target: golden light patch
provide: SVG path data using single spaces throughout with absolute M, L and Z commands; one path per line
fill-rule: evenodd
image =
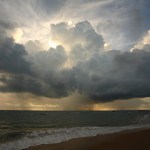
M 144 37 L 143 42 L 145 44 L 150 44 L 150 30 L 148 30 L 148 34 Z
M 48 98 L 41 97 L 38 97 L 29 93 L 18 93 L 20 94 L 14 93 L 0 93 L 0 101 L 1 105 L 0 106 L 0 110 L 61 110 L 63 109 L 59 106 L 60 105 L 54 102 L 56 101 Z
M 132 52 L 134 49 L 143 49 L 144 45 L 149 44 L 150 44 L 150 30 L 148 30 L 148 32 L 143 38 L 143 39 L 136 44 L 134 46 L 130 51 Z
M 68 20 L 67 24 L 68 22 L 68 25 L 72 26 L 70 25 L 73 25 L 73 21 L 72 20 Z
M 111 50 L 112 49 L 110 44 L 108 43 L 104 43 L 104 49 L 107 50 Z
M 57 42 L 53 41 L 49 40 L 51 41 L 48 41 L 48 43 L 49 47 L 54 48 L 56 48 L 59 44 Z
M 19 43 L 20 42 L 23 35 L 23 33 L 22 29 L 18 28 L 17 28 L 13 34 L 13 37 L 16 43 Z

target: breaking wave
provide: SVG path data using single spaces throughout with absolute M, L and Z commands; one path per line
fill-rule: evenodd
M 20 150 L 33 146 L 44 144 L 58 143 L 69 140 L 70 139 L 76 138 L 87 137 L 93 136 L 106 134 L 120 132 L 120 131 L 133 129 L 149 127 L 149 125 L 132 125 L 132 126 L 114 127 L 82 127 L 66 128 L 41 130 L 42 131 L 34 131 L 30 133 L 27 134 L 21 138 L 16 140 L 17 141 L 11 141 L 0 145 L 0 149 L 5 150 Z

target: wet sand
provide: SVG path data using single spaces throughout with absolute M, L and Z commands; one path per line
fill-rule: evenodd
M 104 135 L 99 135 L 94 137 L 90 137 L 82 138 L 72 139 L 68 141 L 56 144 L 41 145 L 33 147 L 26 149 L 27 150 L 150 150 L 150 129 L 137 129 L 139 130 L 122 131 L 122 132 Z

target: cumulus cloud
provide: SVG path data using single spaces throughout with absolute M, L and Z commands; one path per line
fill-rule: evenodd
M 44 49 L 41 42 L 37 40 L 31 41 L 33 40 L 28 40 L 30 41 L 26 41 L 28 42 L 24 45 L 26 49 L 29 54 L 34 54 L 43 50 Z
M 5 44 L 1 45 L 1 56 L 3 56 L 1 60 L 1 70 L 10 72 L 15 74 L 9 77 L 1 80 L 4 84 L 3 88 L 1 88 L 1 91 L 6 92 L 30 92 L 37 95 L 41 96 L 57 98 L 64 97 L 68 96 L 74 92 L 77 91 L 83 95 L 88 96 L 92 100 L 96 100 L 105 102 L 114 100 L 119 99 L 124 99 L 140 97 L 146 97 L 150 96 L 149 94 L 150 82 L 149 78 L 150 74 L 150 70 L 148 66 L 150 58 L 150 52 L 143 50 L 135 50 L 131 52 L 125 52 L 117 50 L 113 50 L 106 52 L 104 51 L 103 46 L 104 42 L 102 36 L 97 33 L 92 27 L 88 21 L 76 23 L 75 27 L 70 28 L 64 23 L 52 25 L 54 35 L 57 34 L 53 38 L 59 37 L 59 41 L 65 46 L 57 46 L 56 49 L 51 48 L 47 51 L 38 52 L 33 55 L 28 55 L 26 60 L 23 56 L 27 53 L 22 45 L 16 44 L 11 40 Z M 79 58 L 81 60 L 68 67 L 66 64 L 74 53 L 75 58 L 71 61 L 75 61 Z M 87 60 L 85 52 L 88 52 L 89 56 Z M 70 48 L 70 50 L 66 51 L 65 47 Z M 75 49 L 79 49 L 77 53 L 75 53 Z M 29 67 L 32 71 L 32 73 L 29 73 Z M 10 63 L 2 61 L 7 61 L 9 58 Z M 78 56 L 84 54 L 81 58 Z M 20 73 L 25 73 L 22 75 L 18 74 Z M 64 43 L 67 41 L 66 45 Z
M 93 58 L 83 64 L 77 69 L 79 73 L 77 73 L 78 79 L 77 79 L 80 91 L 87 95 L 93 99 L 97 100 L 106 101 L 118 99 L 125 99 L 137 97 L 145 97 L 149 96 L 149 86 L 150 82 L 149 78 L 150 74 L 150 71 L 148 66 L 150 58 L 150 53 L 145 51 L 138 51 L 138 50 L 133 52 L 129 52 L 111 51 L 102 55 L 99 55 L 93 56 Z
M 95 16 L 97 20 L 93 18 L 92 22 L 86 21 L 78 21 L 76 18 L 74 23 L 70 25 L 65 21 L 58 23 L 51 24 L 49 31 L 51 35 L 51 42 L 56 42 L 57 44 L 56 48 L 45 49 L 40 39 L 42 35 L 46 38 L 50 35 L 42 32 L 44 27 L 41 22 L 47 20 L 48 14 L 53 15 L 59 11 L 59 9 L 67 8 L 63 15 L 65 16 L 65 13 L 70 11 L 74 3 L 66 0 L 60 1 L 47 1 L 49 0 L 39 1 L 32 0 L 25 2 L 16 0 L 13 2 L 9 2 L 6 0 L 0 2 L 0 8 L 3 6 L 0 10 L 0 14 L 4 14 L 4 16 L 8 17 L 8 22 L 4 19 L 0 19 L 0 30 L 1 34 L 0 39 L 0 72 L 2 76 L 0 76 L 0 92 L 9 92 L 22 93 L 26 92 L 45 97 L 52 98 L 62 98 L 67 97 L 76 92 L 82 94 L 81 98 L 86 97 L 90 101 L 105 102 L 122 99 L 146 97 L 150 97 L 149 88 L 150 90 L 150 70 L 148 65 L 150 64 L 150 43 L 145 41 L 149 41 L 149 34 L 145 36 L 145 31 L 147 31 L 147 27 L 143 27 L 145 20 L 143 20 L 144 13 L 148 14 L 148 12 L 142 12 L 146 3 L 140 0 L 131 2 L 127 0 L 120 1 L 116 0 L 100 1 L 88 1 L 86 4 L 83 0 L 78 0 L 77 3 L 85 6 L 90 11 L 83 17 L 82 15 L 85 10 L 73 11 L 77 9 L 75 4 L 72 14 L 77 14 L 83 20 L 89 16 Z M 26 37 L 25 43 L 16 43 L 11 36 L 13 32 L 17 28 L 21 29 L 24 38 Z M 39 20 L 40 28 L 34 31 L 40 32 L 40 36 L 36 36 L 36 32 L 32 33 L 36 37 L 33 39 L 28 35 L 27 30 L 37 25 Z M 105 50 L 105 40 L 115 49 L 123 48 L 119 50 Z M 141 39 L 144 34 L 143 41 L 140 43 L 141 47 L 136 46 Z M 131 51 L 128 51 L 133 45 L 135 45 Z M 26 14 L 22 20 L 23 13 L 24 13 Z M 11 10 L 9 15 L 7 10 Z M 22 6 L 17 9 L 16 10 L 17 6 Z M 98 24 L 97 28 L 94 27 Z M 28 30 L 29 34 L 31 30 Z M 27 20 L 32 20 L 31 22 Z
M 70 59 L 70 63 L 74 64 L 74 65 L 80 62 L 85 61 L 90 58 L 93 54 L 98 53 L 103 50 L 104 50 L 104 41 L 101 35 L 97 33 L 96 32 L 90 23 L 91 22 L 85 21 L 81 22 L 79 22 L 73 27 L 69 27 L 69 25 L 63 22 L 64 23 L 57 24 L 53 24 L 51 25 L 52 37 L 53 40 L 64 46 L 69 54 Z
M 32 55 L 30 59 L 31 59 L 32 63 L 32 69 L 33 71 L 41 74 L 45 74 L 51 72 L 51 71 L 56 72 L 62 69 L 63 69 L 64 65 L 67 60 L 67 55 L 63 47 L 61 46 L 57 46 L 56 49 L 52 48 L 51 48 L 47 51 L 43 51 L 39 52 L 34 55 Z

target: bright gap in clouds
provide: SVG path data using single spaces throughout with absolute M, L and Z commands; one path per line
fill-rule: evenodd
M 59 44 L 56 42 L 51 40 L 49 41 L 48 42 L 49 47 L 54 48 L 56 48 Z
M 16 28 L 12 36 L 13 36 L 13 38 L 17 44 L 18 43 L 21 41 L 23 34 L 23 30 L 19 28 Z

